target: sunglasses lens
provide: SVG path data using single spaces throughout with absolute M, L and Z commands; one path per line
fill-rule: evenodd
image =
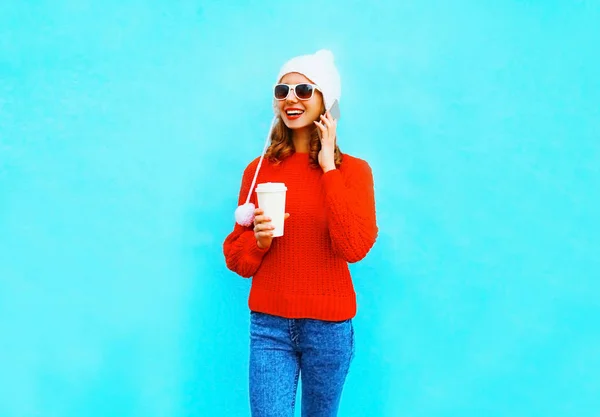
M 289 92 L 289 86 L 284 84 L 280 84 L 275 86 L 274 91 L 274 95 L 276 99 L 281 100 L 285 99 L 288 96 Z
M 303 100 L 311 98 L 313 93 L 313 86 L 309 84 L 300 84 L 296 86 L 295 91 L 296 94 L 299 99 L 303 99 Z

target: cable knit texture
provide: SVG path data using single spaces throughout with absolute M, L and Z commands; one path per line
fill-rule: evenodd
M 348 265 L 364 258 L 375 243 L 378 230 L 376 223 L 373 177 L 370 166 L 363 160 L 344 154 L 341 166 L 326 173 L 321 170 L 310 167 L 308 153 L 295 153 L 276 166 L 265 159 L 256 183 L 271 182 L 283 182 L 287 186 L 286 211 L 291 214 L 286 222 L 284 236 L 273 239 L 271 247 L 265 250 L 258 248 L 252 226 L 246 227 L 235 224 L 234 229 L 226 238 L 223 247 L 227 267 L 243 277 L 253 277 L 249 299 L 250 310 L 288 318 L 311 318 L 323 320 L 340 321 L 354 317 L 356 313 L 356 298 Z M 244 204 L 259 158 L 256 158 L 244 171 L 238 204 Z M 251 200 L 257 207 L 256 194 L 253 191 Z

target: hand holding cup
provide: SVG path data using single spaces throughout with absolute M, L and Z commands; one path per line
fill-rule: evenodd
M 264 215 L 264 210 L 260 208 L 256 208 L 254 212 L 255 217 L 254 220 L 254 233 L 257 243 L 258 247 L 262 249 L 266 249 L 270 247 L 272 242 L 275 226 L 271 223 L 272 219 Z M 285 213 L 284 220 L 286 220 L 290 215 L 289 213 Z

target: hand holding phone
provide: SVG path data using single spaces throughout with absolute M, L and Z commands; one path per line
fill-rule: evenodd
M 336 168 L 335 161 L 336 137 L 337 120 L 339 117 L 339 106 L 337 100 L 336 100 L 330 110 L 323 115 L 320 116 L 320 120 L 314 122 L 320 130 L 321 148 L 318 155 L 318 162 L 325 173 Z

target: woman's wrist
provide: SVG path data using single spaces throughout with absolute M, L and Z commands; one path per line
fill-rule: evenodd
M 327 165 L 322 167 L 323 172 L 326 173 L 329 171 L 336 169 L 335 163 L 331 165 Z

